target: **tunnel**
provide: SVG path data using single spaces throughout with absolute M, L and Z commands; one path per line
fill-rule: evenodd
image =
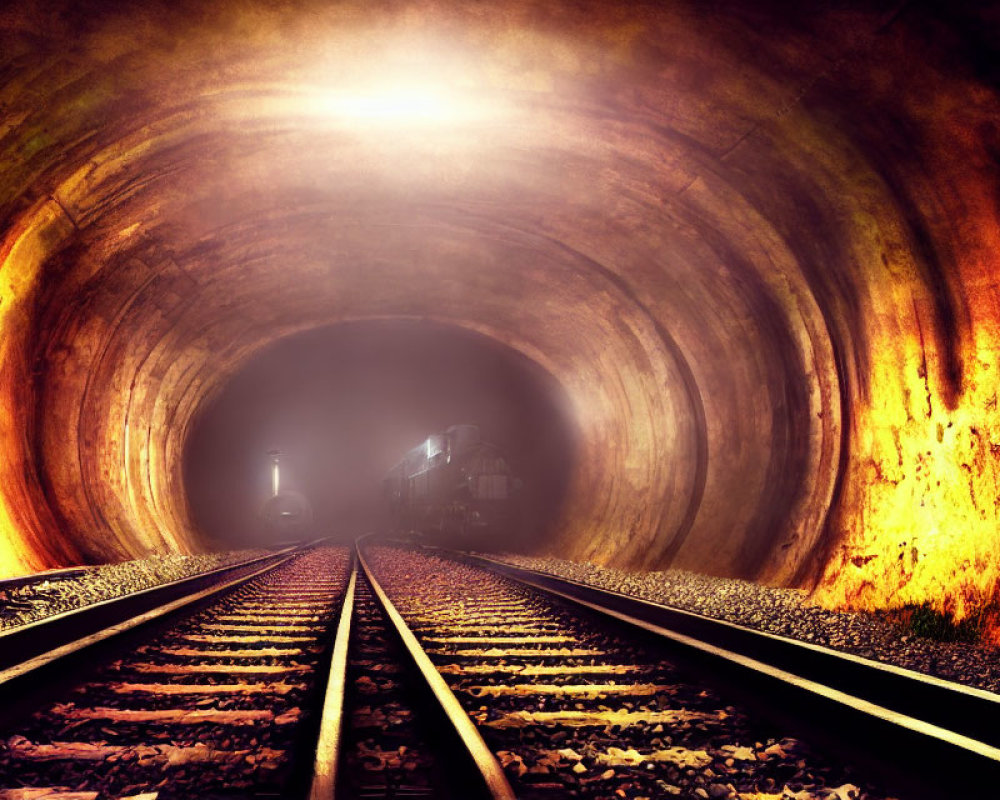
M 576 439 L 565 408 L 567 401 L 556 382 L 532 361 L 493 339 L 461 328 L 414 320 L 370 320 L 319 328 L 279 340 L 246 363 L 198 417 L 185 445 L 183 479 L 194 525 L 212 546 L 224 549 L 270 545 L 284 533 L 262 523 L 262 501 L 297 515 L 301 505 L 311 519 L 300 533 L 328 532 L 332 538 L 349 542 L 366 533 L 401 529 L 385 501 L 385 478 L 407 449 L 455 426 L 457 420 L 473 420 L 479 438 L 499 447 L 518 486 L 509 498 L 516 514 L 480 538 L 491 548 L 514 551 L 544 548 L 549 530 L 563 508 Z M 261 454 L 280 441 L 282 448 L 270 450 L 277 462 L 279 492 L 272 495 L 274 475 L 261 470 Z M 468 535 L 454 544 L 470 545 Z
M 140 6 L 60 1 L 11 4 L 0 12 L 0 568 L 6 577 L 53 567 L 207 550 L 217 539 L 196 514 L 185 454 L 227 391 L 267 354 L 318 333 L 403 326 L 504 351 L 558 395 L 554 413 L 567 432 L 558 501 L 531 544 L 538 552 L 630 570 L 675 568 L 805 589 L 829 607 L 867 609 L 925 602 L 958 618 L 996 605 L 1000 575 L 1000 418 L 996 403 L 1000 337 L 1000 107 L 996 4 L 968 2 L 583 2 L 508 0 L 502 3 L 153 2 Z

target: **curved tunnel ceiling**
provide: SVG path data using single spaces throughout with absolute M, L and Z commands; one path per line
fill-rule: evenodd
M 279 336 L 347 320 L 408 318 L 459 326 L 497 339 L 545 368 L 564 388 L 581 438 L 555 546 L 563 555 L 631 568 L 678 566 L 790 585 L 816 585 L 827 603 L 863 605 L 930 600 L 959 614 L 997 594 L 1000 425 L 997 420 L 999 127 L 994 10 L 974 4 L 794 4 L 592 4 L 514 1 L 502 5 L 309 3 L 167 4 L 114 14 L 95 4 L 43 3 L 0 14 L 0 201 L 4 222 L 0 261 L 0 526 L 5 571 L 199 548 L 181 481 L 181 453 L 194 416 L 249 357 Z

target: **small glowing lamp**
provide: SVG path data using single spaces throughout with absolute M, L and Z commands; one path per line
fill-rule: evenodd
M 282 454 L 280 450 L 276 449 L 272 449 L 267 453 L 271 458 L 272 497 L 279 495 L 280 485 L 279 461 Z

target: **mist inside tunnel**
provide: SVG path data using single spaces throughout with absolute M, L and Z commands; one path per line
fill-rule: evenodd
M 524 549 L 539 545 L 559 513 L 566 494 L 574 452 L 574 436 L 559 386 L 546 372 L 523 355 L 483 335 L 460 328 L 421 321 L 396 320 L 347 323 L 289 336 L 259 353 L 217 393 L 198 416 L 185 447 L 184 479 L 193 521 L 217 547 L 270 543 L 277 538 L 323 536 L 346 539 L 371 531 L 388 531 L 396 524 L 387 505 L 383 483 L 389 470 L 409 451 L 456 424 L 477 425 L 483 441 L 494 445 L 507 461 L 517 490 L 512 500 L 517 512 L 501 530 L 491 531 L 498 549 Z M 277 528 L 267 517 L 275 487 L 271 451 L 280 451 L 280 504 L 288 516 L 307 513 L 307 524 Z

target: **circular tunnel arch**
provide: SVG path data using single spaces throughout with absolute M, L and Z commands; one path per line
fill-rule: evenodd
M 975 15 L 969 8 L 826 6 L 790 15 L 785 4 L 726 4 L 709 18 L 692 3 L 592 7 L 587 16 L 527 1 L 473 15 L 458 6 L 324 10 L 304 0 L 291 6 L 193 15 L 165 7 L 114 14 L 96 3 L 51 20 L 30 6 L 4 18 L 6 127 L 0 291 L 4 559 L 9 569 L 203 546 L 189 526 L 177 467 L 187 427 L 201 399 L 265 342 L 314 325 L 367 316 L 429 316 L 483 330 L 546 362 L 573 399 L 584 447 L 560 542 L 568 555 L 631 567 L 683 566 L 788 584 L 819 579 L 830 602 L 865 603 L 936 597 L 955 610 L 994 593 L 998 427 L 989 403 L 996 335 L 995 288 L 997 93 L 975 61 L 954 56 Z M 387 62 L 450 84 L 462 110 L 444 126 L 344 121 L 341 89 Z M 436 287 L 433 299 L 407 290 L 421 280 Z M 66 49 L 71 30 L 82 21 L 80 45 Z M 475 297 L 475 309 L 458 312 L 457 296 Z
M 706 471 L 705 434 L 698 409 L 700 398 L 680 350 L 669 333 L 646 308 L 627 281 L 610 269 L 581 253 L 551 234 L 535 233 L 517 227 L 508 220 L 498 223 L 480 215 L 470 217 L 475 234 L 483 241 L 494 240 L 502 243 L 514 239 L 524 239 L 530 242 L 534 252 L 529 257 L 537 261 L 539 252 L 549 250 L 579 261 L 581 274 L 592 273 L 601 277 L 608 285 L 607 291 L 617 292 L 637 318 L 642 318 L 638 324 L 650 328 L 675 361 L 674 367 L 681 371 L 681 383 L 687 393 L 688 412 L 675 413 L 676 418 L 694 418 L 695 453 L 694 484 L 680 528 L 674 538 L 676 542 L 682 542 L 685 529 L 689 529 L 698 508 L 698 502 Z M 180 290 L 173 289 L 176 297 L 186 288 L 197 287 L 198 281 L 190 277 L 190 266 L 180 269 L 175 256 L 180 255 L 183 262 L 189 265 L 213 256 L 218 264 L 209 280 L 239 285 L 245 284 L 244 277 L 259 264 L 264 269 L 272 269 L 272 262 L 306 260 L 306 254 L 291 254 L 285 243 L 266 246 L 251 237 L 249 245 L 239 250 L 247 231 L 257 231 L 264 222 L 291 227 L 296 224 L 316 224 L 331 214 L 312 199 L 314 204 L 288 212 L 283 209 L 228 222 L 215 236 L 228 244 L 237 241 L 236 252 L 213 252 L 217 247 L 214 241 L 199 241 L 186 253 L 176 243 L 170 254 L 158 254 L 155 247 L 147 247 L 148 254 L 142 258 L 115 254 L 116 260 L 143 264 L 160 258 L 167 268 L 161 271 L 171 273 L 182 285 Z M 432 216 L 430 222 L 422 223 L 429 229 L 469 222 L 469 214 L 439 203 L 431 208 L 431 215 L 444 213 L 444 220 Z M 413 217 L 426 210 L 407 209 L 401 216 L 397 209 L 392 210 L 404 219 L 396 225 L 402 229 L 421 227 L 413 222 Z M 225 313 L 238 305 L 230 299 L 222 308 L 214 309 L 217 318 L 211 322 L 213 326 L 224 327 Z M 98 206 L 105 205 L 92 182 L 87 188 L 92 194 L 87 201 Z M 116 177 L 108 190 L 112 195 L 120 189 L 121 175 L 119 170 L 109 170 Z M 156 291 L 162 290 L 154 281 L 163 282 L 164 277 L 153 269 L 154 276 L 146 285 L 153 284 Z M 181 147 L 176 137 L 169 137 L 172 153 Z M 148 142 L 140 149 L 155 153 L 155 142 Z M 376 228 L 389 229 L 383 218 L 374 223 Z M 591 542 L 591 549 L 596 552 L 601 546 L 597 540 Z M 129 201 L 142 197 L 142 191 L 132 194 Z M 638 543 L 648 551 L 650 542 Z M 659 528 L 670 529 L 669 521 Z M 130 165 L 134 172 L 141 165 Z M 162 187 L 155 187 L 161 189 L 156 197 L 162 197 Z M 103 524 L 107 520 L 97 520 L 95 524 Z M 360 257 L 371 259 L 370 253 Z M 611 325 L 615 314 L 610 312 Z M 99 284 L 105 279 L 100 275 Z M 125 148 L 129 153 L 133 148 Z

